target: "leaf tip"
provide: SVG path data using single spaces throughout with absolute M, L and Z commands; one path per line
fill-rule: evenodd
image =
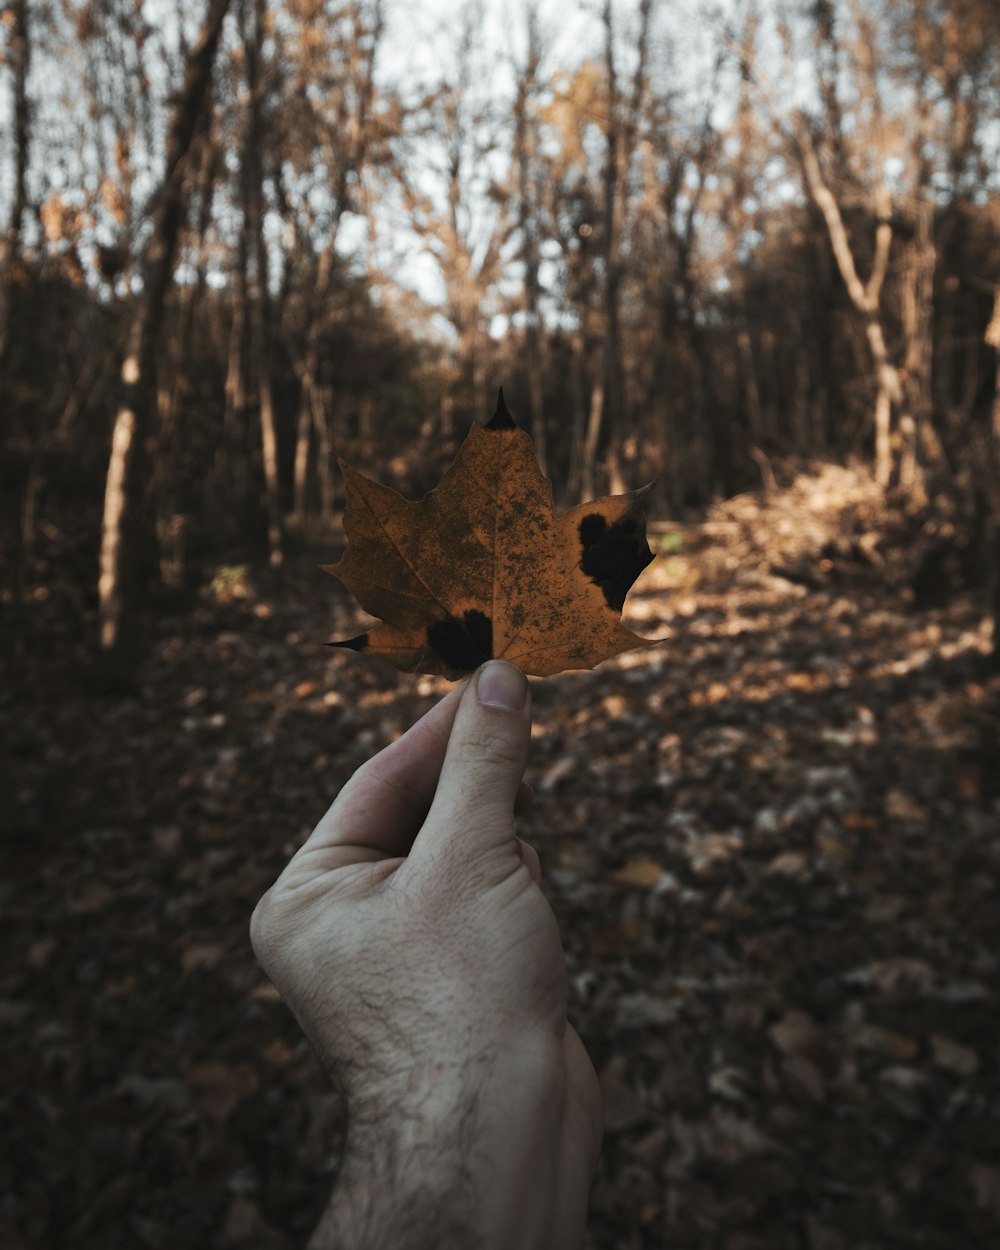
M 498 392 L 497 406 L 493 416 L 485 428 L 489 430 L 495 430 L 516 429 L 517 427 L 506 405 L 502 385 Z
M 369 645 L 369 640 L 367 632 L 349 639 L 330 641 L 325 645 L 334 647 L 348 649 L 359 652 L 366 650 Z

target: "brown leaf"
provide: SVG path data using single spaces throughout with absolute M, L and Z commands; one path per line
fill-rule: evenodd
M 276 986 L 269 981 L 263 981 L 257 985 L 251 993 L 250 998 L 255 1001 L 266 1002 L 281 1002 L 281 996 Z
M 589 668 L 621 651 L 653 644 L 622 627 L 620 616 L 627 590 L 654 557 L 645 539 L 645 490 L 579 505 L 557 519 L 553 510 L 551 485 L 537 466 L 530 437 L 509 416 L 501 391 L 496 412 L 488 426 L 473 426 L 438 487 L 419 502 L 407 500 L 342 463 L 347 495 L 344 523 L 350 543 L 341 561 L 325 568 L 343 582 L 365 610 L 382 621 L 366 634 L 334 644 L 385 658 L 399 669 L 459 677 L 491 658 L 506 658 L 531 675 L 546 676 L 571 668 Z
M 801 1055 L 812 1051 L 816 1046 L 821 1036 L 821 1031 L 812 1018 L 808 1014 L 798 1010 L 790 1010 L 778 1021 L 769 1028 L 769 1035 L 777 1047 L 787 1056 Z
M 795 1089 L 803 1092 L 815 1102 L 822 1102 L 824 1098 L 825 1085 L 818 1067 L 803 1055 L 791 1055 L 785 1058 L 783 1066 L 786 1082 Z
M 931 1037 L 931 1048 L 934 1060 L 938 1066 L 962 1076 L 972 1076 L 979 1068 L 979 1057 L 974 1050 L 949 1038 L 936 1034 Z
M 665 870 L 648 856 L 642 856 L 628 862 L 621 868 L 611 874 L 611 879 L 619 884 L 649 889 L 655 889 L 663 879 Z
M 221 1124 L 227 1120 L 239 1103 L 256 1092 L 259 1083 L 255 1070 L 247 1064 L 243 1063 L 233 1066 L 221 1063 L 207 1063 L 199 1065 L 192 1070 L 189 1079 L 190 1085 L 197 1090 L 202 1107 L 209 1118 Z
M 648 1118 L 648 1111 L 644 1101 L 628 1079 L 628 1063 L 625 1055 L 619 1054 L 612 1057 L 602 1070 L 600 1076 L 602 1108 L 605 1132 L 612 1135 L 623 1132 Z
M 977 1163 L 972 1168 L 970 1178 L 975 1197 L 976 1206 L 1000 1220 L 1000 1167 L 984 1163 Z
M 222 947 L 215 943 L 195 944 L 185 948 L 181 956 L 182 967 L 186 973 L 202 968 L 209 969 L 216 967 L 222 959 L 224 952 Z
M 243 1245 L 248 1243 L 258 1250 L 262 1250 L 266 1247 L 278 1248 L 287 1244 L 284 1237 L 266 1221 L 257 1203 L 246 1194 L 236 1193 L 232 1197 L 223 1228 L 223 1238 L 226 1245 Z

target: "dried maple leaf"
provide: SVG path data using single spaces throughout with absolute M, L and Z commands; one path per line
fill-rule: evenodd
M 340 462 L 346 485 L 345 529 L 349 546 L 339 563 L 324 567 L 348 588 L 363 608 L 382 621 L 365 634 L 332 644 L 384 658 L 402 670 L 461 676 L 491 658 L 506 658 L 531 675 L 547 676 L 569 668 L 588 668 L 626 649 L 654 645 L 623 627 L 619 616 L 629 587 L 654 557 L 646 542 L 644 499 L 649 488 L 580 505 L 558 518 L 553 512 L 551 483 L 540 472 L 528 434 L 516 426 L 506 408 L 501 390 L 495 415 L 486 427 L 473 426 L 440 484 L 421 501 L 411 501 Z

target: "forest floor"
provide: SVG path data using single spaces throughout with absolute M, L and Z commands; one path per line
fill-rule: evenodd
M 520 830 L 538 849 L 567 954 L 573 1018 L 601 1074 L 607 1127 L 586 1242 L 590 1250 L 980 1250 L 1000 1244 L 1000 680 L 984 664 L 990 638 L 977 597 L 914 595 L 886 515 L 863 477 L 828 468 L 770 496 L 746 496 L 714 510 L 702 525 L 660 528 L 660 557 L 629 598 L 626 621 L 662 645 L 533 685 L 536 730 L 528 776 L 538 795 Z M 223 568 L 195 600 L 160 613 L 137 693 L 113 697 L 90 691 L 80 627 L 45 591 L 1 620 L 0 756 L 7 759 L 0 990 L 1 1246 L 6 1250 L 300 1247 L 326 1199 L 337 1158 L 340 1109 L 307 1045 L 250 953 L 247 930 L 252 906 L 355 768 L 432 705 L 448 684 L 404 675 L 321 644 L 360 625 L 346 592 L 316 571 L 314 552 L 283 571 Z

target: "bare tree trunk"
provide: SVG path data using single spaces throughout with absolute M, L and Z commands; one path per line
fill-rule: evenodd
M 899 485 L 918 502 L 926 501 L 926 490 L 920 465 L 920 451 L 936 452 L 940 469 L 943 458 L 932 424 L 932 383 L 934 274 L 938 258 L 933 237 L 934 209 L 932 201 L 926 200 L 917 204 L 915 237 L 906 254 L 901 293 L 902 316 L 905 344 L 904 360 L 908 411 L 901 416 L 900 427 L 902 442 Z
M 362 459 L 366 462 L 375 452 L 374 397 L 370 391 L 362 396 L 359 402 L 357 435 Z
M 918 441 L 917 424 L 910 410 L 904 410 L 899 419 L 900 453 L 899 487 L 904 494 L 915 500 L 925 495 L 922 486 L 922 477 L 918 460 Z
M 894 407 L 902 418 L 911 418 L 899 369 L 893 364 L 887 347 L 880 305 L 882 289 L 887 270 L 893 235 L 890 219 L 891 201 L 887 187 L 880 188 L 876 197 L 877 222 L 874 259 L 867 283 L 860 278 L 839 204 L 823 174 L 808 122 L 799 111 L 793 117 L 795 132 L 795 151 L 800 163 L 807 192 L 823 216 L 835 260 L 852 304 L 864 320 L 865 332 L 877 379 L 877 397 L 874 417 L 876 449 L 875 476 L 880 485 L 887 486 L 891 473 L 891 412 Z
M 37 529 L 38 503 L 46 482 L 43 474 L 40 455 L 35 454 L 31 457 L 23 496 L 21 514 L 21 542 L 20 559 L 17 575 L 17 593 L 22 593 L 28 581 L 34 553 L 34 546 Z
M 792 429 L 792 444 L 798 454 L 804 456 L 813 454 L 810 436 L 809 405 L 809 377 L 808 364 L 805 352 L 796 354 L 794 382 L 791 387 Z
M 441 405 L 441 437 L 445 446 L 450 446 L 454 437 L 455 424 L 454 415 L 454 393 L 449 387 L 442 396 Z
M 158 532 L 169 532 L 171 536 L 167 565 L 172 570 L 167 580 L 177 584 L 177 535 L 183 536 L 183 527 L 179 530 L 175 519 L 168 515 L 173 504 L 169 497 L 175 459 L 175 443 L 183 401 L 191 386 L 190 371 L 196 313 L 201 304 L 207 285 L 207 256 L 206 240 L 211 221 L 212 191 L 217 171 L 218 150 L 206 125 L 200 138 L 201 150 L 198 184 L 200 201 L 196 227 L 196 278 L 182 293 L 176 353 L 171 383 L 163 396 L 153 469 L 152 492 L 155 498 Z M 164 548 L 161 543 L 161 568 L 165 567 L 162 558 Z
M 303 355 L 296 367 L 301 386 L 297 418 L 293 487 L 293 509 L 298 518 L 304 517 L 307 509 L 311 434 L 315 429 L 322 516 L 328 521 L 333 517 L 333 454 L 329 423 L 323 413 L 324 395 L 319 371 L 323 332 L 328 326 L 327 313 L 336 274 L 336 241 L 342 216 L 350 206 L 350 178 L 360 179 L 367 160 L 369 133 L 368 119 L 374 94 L 374 70 L 383 27 L 382 0 L 373 0 L 370 17 L 370 46 L 363 52 L 364 12 L 362 4 L 353 5 L 353 38 L 350 54 L 354 92 L 342 87 L 338 110 L 338 138 L 346 141 L 345 148 L 337 154 L 336 177 L 333 188 L 333 210 L 324 245 L 318 260 Z
M 637 44 L 637 63 L 631 98 L 623 110 L 615 54 L 612 0 L 605 0 L 603 15 L 605 31 L 605 61 L 608 97 L 607 112 L 606 154 L 603 177 L 602 238 L 604 277 L 602 300 L 604 330 L 602 354 L 601 403 L 598 408 L 594 452 L 595 460 L 600 448 L 601 423 L 609 438 L 622 440 L 626 432 L 623 426 L 623 369 L 620 324 L 621 287 L 623 278 L 621 243 L 628 213 L 628 180 L 645 94 L 649 26 L 652 0 L 639 0 L 640 25 Z M 591 419 L 595 418 L 595 408 L 592 404 Z
M 2 285 L 0 289 L 0 386 L 3 379 L 9 344 L 10 321 L 17 283 L 17 269 L 20 258 L 22 224 L 27 205 L 27 174 L 30 145 L 30 107 L 27 90 L 31 51 L 28 17 L 28 0 L 12 0 L 9 10 L 11 23 L 8 39 L 8 58 L 13 67 L 14 145 L 15 149 L 14 192 L 2 255 Z
M 612 438 L 618 433 L 618 380 L 620 376 L 620 342 L 618 308 L 620 282 L 619 251 L 622 216 L 620 181 L 622 163 L 622 139 L 618 80 L 615 54 L 612 0 L 605 0 L 603 15 L 605 30 L 605 56 L 607 83 L 607 116 L 606 150 L 603 178 L 602 233 L 603 286 L 602 291 L 603 338 L 599 378 L 594 379 L 583 464 L 587 498 L 594 496 L 594 468 L 601 440 L 602 422 L 610 423 Z
M 531 431 L 539 466 L 544 475 L 548 473 L 547 435 L 545 414 L 543 380 L 543 354 L 541 328 L 537 323 L 529 327 L 527 361 Z
M 216 488 L 233 512 L 241 512 L 247 491 L 247 459 L 245 454 L 247 399 L 247 353 L 246 349 L 248 293 L 247 274 L 247 233 L 245 221 L 241 227 L 237 250 L 238 254 L 232 302 L 232 320 L 229 328 L 226 377 L 224 387 L 223 437 L 216 450 L 214 467 Z
M 274 410 L 269 327 L 262 306 L 255 307 L 255 341 L 260 346 L 258 388 L 262 451 L 268 521 L 269 560 L 272 567 L 280 567 L 283 562 L 283 527 L 281 510 L 277 437 Z
M 474 331 L 472 358 L 472 381 L 473 411 L 476 416 L 489 412 L 489 393 L 491 389 L 487 380 L 487 367 L 485 343 L 486 335 L 480 331 L 480 327 L 476 324 Z
M 589 411 L 581 458 L 581 475 L 580 492 L 584 499 L 593 499 L 596 495 L 596 462 L 603 417 L 605 394 L 601 381 L 595 381 L 592 388 Z
M 527 62 L 520 78 L 515 110 L 515 155 L 517 170 L 519 209 L 518 213 L 524 271 L 524 307 L 526 315 L 526 364 L 528 375 L 530 425 L 537 460 L 543 473 L 548 472 L 543 382 L 543 338 L 540 307 L 540 229 L 539 216 L 541 193 L 537 175 L 537 121 L 533 111 L 537 96 L 537 79 L 541 55 L 537 8 L 531 3 L 527 9 Z
M 992 316 L 985 335 L 985 343 L 993 348 L 995 356 L 995 378 L 991 417 L 991 460 L 990 487 L 991 521 L 989 538 L 991 574 L 991 602 L 993 626 L 992 659 L 994 667 L 1000 671 L 1000 284 L 995 292 Z
M 985 342 L 995 351 L 995 385 L 991 413 L 991 430 L 995 454 L 1000 458 L 1000 284 L 995 293 L 991 319 L 985 334 Z
M 13 0 L 8 9 L 10 23 L 7 58 L 13 69 L 14 143 L 15 147 L 14 192 L 9 220 L 0 252 L 0 413 L 7 409 L 8 401 L 5 395 L 10 343 L 10 331 L 19 281 L 23 219 L 27 208 L 27 175 L 30 141 L 30 111 L 27 89 L 31 52 L 27 0 Z M 27 578 L 35 540 L 38 504 L 45 482 L 42 466 L 41 439 L 33 449 L 24 488 L 21 531 L 21 555 L 18 570 L 19 590 Z
M 239 438 L 246 406 L 245 340 L 246 336 L 248 292 L 247 276 L 248 256 L 248 241 L 245 220 L 239 236 L 237 251 L 237 268 L 232 320 L 230 329 L 226 377 L 225 382 L 224 430 L 227 442 L 235 444 Z
M 191 146 L 201 108 L 210 82 L 213 62 L 229 0 L 210 0 L 200 35 L 188 58 L 184 82 L 175 101 L 167 139 L 165 172 L 143 261 L 143 288 L 121 368 L 122 397 L 114 423 L 106 484 L 101 539 L 99 589 L 100 644 L 106 652 L 119 652 L 126 636 L 125 621 L 135 587 L 129 584 L 129 567 L 139 540 L 138 525 L 133 525 L 138 509 L 139 482 L 138 459 L 150 422 L 156 352 L 184 206 L 184 183 L 181 166 Z
M 305 352 L 298 370 L 301 384 L 296 429 L 296 446 L 294 468 L 294 511 L 300 519 L 305 516 L 307 504 L 311 430 L 315 426 L 318 444 L 320 431 L 313 417 L 321 403 L 319 396 L 319 375 L 322 334 L 327 325 L 325 313 L 331 292 L 335 257 L 335 245 L 342 209 L 339 205 L 332 220 L 329 233 L 318 261 L 307 331 Z M 321 463 L 319 469 L 321 479 L 330 470 Z
M 992 628 L 992 640 L 991 661 L 994 669 L 1000 671 L 1000 510 L 994 515 L 990 528 L 990 550 L 989 555 L 991 568 L 990 572 Z
M 887 487 L 891 477 L 892 467 L 891 432 L 891 399 L 889 389 L 880 376 L 877 394 L 874 417 L 875 450 L 874 467 L 875 480 L 882 487 Z
M 334 514 L 335 488 L 333 472 L 334 453 L 328 404 L 330 397 L 328 388 L 315 388 L 312 393 L 312 418 L 317 438 L 317 455 L 320 496 L 320 515 L 323 522 L 328 525 L 332 522 Z
M 250 242 L 249 303 L 253 377 L 258 407 L 268 533 L 269 558 L 272 567 L 280 567 L 283 562 L 283 530 L 280 497 L 278 451 L 273 396 L 268 252 L 263 229 L 263 85 L 261 71 L 261 59 L 265 32 L 266 0 L 253 0 L 252 28 L 243 34 L 249 97 L 249 118 L 245 156 L 247 177 L 245 182 L 247 223 Z M 245 11 L 240 20 L 246 22 Z
M 581 497 L 583 449 L 585 430 L 584 396 L 586 389 L 586 376 L 584 336 L 579 328 L 573 335 L 571 344 L 572 364 L 568 399 L 571 407 L 569 438 L 569 450 L 564 485 L 567 497 Z
M 305 519 L 307 508 L 308 473 L 312 426 L 310 406 L 305 395 L 301 393 L 296 422 L 296 434 L 293 470 L 293 515 L 300 524 Z M 301 384 L 304 392 L 305 383 Z

